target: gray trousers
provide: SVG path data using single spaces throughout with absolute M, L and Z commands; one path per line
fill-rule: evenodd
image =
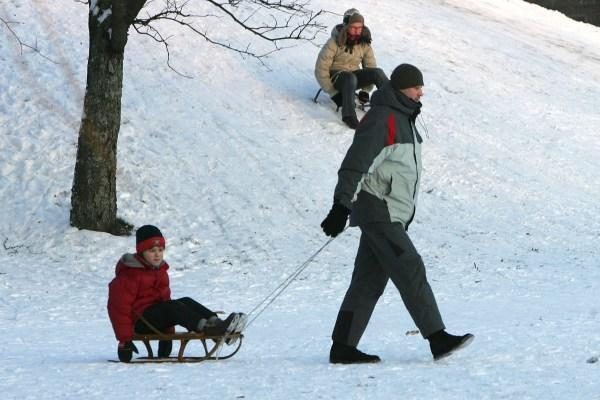
M 445 328 L 432 291 L 427 279 L 424 264 L 403 226 L 399 223 L 374 223 L 360 227 L 362 232 L 351 282 L 339 311 L 332 336 L 333 340 L 353 347 L 357 346 L 366 328 L 376 304 L 382 294 L 389 278 L 397 288 L 408 311 L 424 338 Z

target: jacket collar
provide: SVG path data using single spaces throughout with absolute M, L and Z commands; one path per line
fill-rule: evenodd
M 402 93 L 393 89 L 389 80 L 383 87 L 374 93 L 371 99 L 371 105 L 383 105 L 391 107 L 414 119 L 420 112 L 422 106 L 422 102 L 415 102 Z
M 127 253 L 122 256 L 119 263 L 128 268 L 149 269 L 159 269 L 165 266 L 166 262 L 163 260 L 159 266 L 155 267 L 145 261 L 140 255 L 136 254 Z

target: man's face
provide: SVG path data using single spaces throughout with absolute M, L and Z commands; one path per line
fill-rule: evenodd
M 350 36 L 359 36 L 362 34 L 363 28 L 363 24 L 360 22 L 356 22 L 352 23 L 348 26 L 347 31 Z
M 423 86 L 417 86 L 409 88 L 399 90 L 405 95 L 411 99 L 416 102 L 419 102 L 421 97 L 424 95 L 423 88 Z

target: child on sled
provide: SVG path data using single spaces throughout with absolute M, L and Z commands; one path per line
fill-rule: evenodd
M 181 325 L 189 331 L 202 332 L 211 336 L 221 336 L 241 332 L 246 324 L 247 316 L 242 313 L 232 313 L 224 320 L 220 319 L 217 314 L 189 297 L 172 300 L 168 274 L 169 265 L 164 261 L 165 239 L 157 226 L 145 225 L 136 230 L 136 254 L 124 254 L 116 265 L 116 277 L 109 283 L 108 314 L 118 343 L 118 357 L 121 362 L 131 362 L 132 353 L 138 351 L 132 340 L 135 333 L 152 333 L 156 330 L 165 333 L 174 333 L 174 325 Z M 172 347 L 172 341 L 159 341 L 158 357 L 169 357 Z

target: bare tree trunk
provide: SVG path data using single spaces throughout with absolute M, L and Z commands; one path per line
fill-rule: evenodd
M 136 19 L 148 0 L 89 0 L 89 53 L 87 69 L 87 81 L 83 114 L 80 128 L 72 193 L 70 222 L 73 227 L 119 234 L 130 234 L 132 226 L 118 218 L 116 196 L 117 144 L 121 118 L 121 103 L 123 76 L 123 61 L 129 26 L 135 25 L 137 31 L 147 35 L 164 44 L 169 55 L 167 38 L 152 24 L 161 20 L 175 22 L 188 28 L 210 42 L 258 58 L 262 57 L 246 49 L 236 49 L 225 43 L 211 40 L 204 32 L 193 26 L 192 21 L 196 16 L 184 10 L 190 1 L 164 0 L 162 10 L 145 18 Z M 306 39 L 303 35 L 308 30 L 320 31 L 324 28 L 314 20 L 321 12 L 315 14 L 304 7 L 304 2 L 299 0 L 239 0 L 224 2 L 205 0 L 231 18 L 237 24 L 263 39 L 276 43 L 280 41 Z M 247 16 L 239 20 L 233 13 L 245 2 L 254 7 L 279 11 L 281 22 L 278 18 L 265 25 L 261 23 L 254 27 L 247 25 Z M 296 25 L 292 24 L 292 15 L 303 21 Z
M 119 234 L 129 233 L 123 231 L 123 222 L 117 219 L 117 205 L 116 196 L 117 142 L 121 119 L 121 104 L 123 73 L 124 45 L 115 51 L 111 44 L 107 31 L 94 15 L 89 16 L 89 55 L 87 69 L 87 81 L 82 120 L 80 128 L 74 178 L 72 190 L 70 223 L 73 227 Z

